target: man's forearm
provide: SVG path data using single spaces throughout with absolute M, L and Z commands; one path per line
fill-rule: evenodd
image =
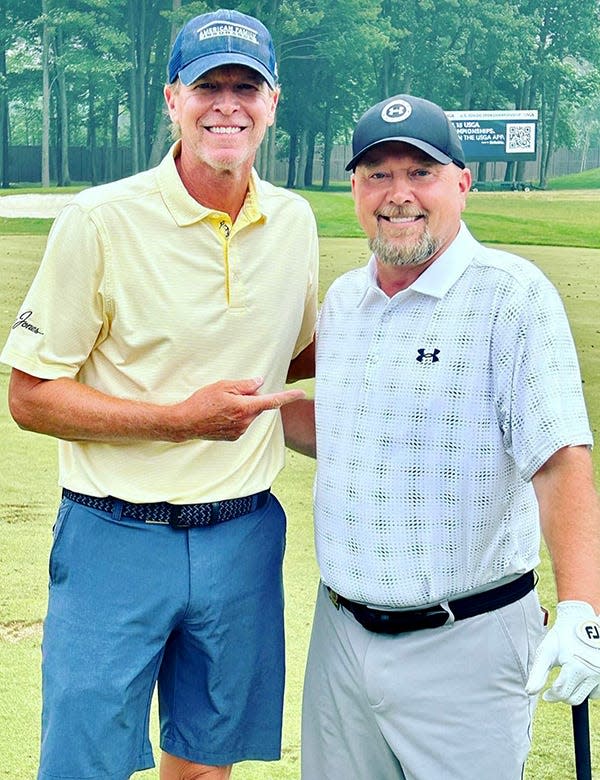
M 282 407 L 281 412 L 285 436 L 286 445 L 292 449 L 310 457 L 316 458 L 316 441 L 315 424 L 314 401 L 307 399 L 303 399 Z
M 586 447 L 566 447 L 554 454 L 532 479 L 539 504 L 542 530 L 552 561 L 556 582 L 558 601 L 581 600 L 591 604 L 600 613 L 600 509 L 597 492 L 594 487 L 591 457 Z
M 179 442 L 195 439 L 236 441 L 263 411 L 278 410 L 285 404 L 305 397 L 303 390 L 285 390 L 277 393 L 259 394 L 263 378 L 233 381 L 219 381 L 201 388 L 181 402 L 163 405 L 111 396 L 69 378 L 45 380 L 13 369 L 9 390 L 9 405 L 13 419 L 24 429 L 72 441 L 97 441 L 114 442 L 132 440 L 145 440 Z

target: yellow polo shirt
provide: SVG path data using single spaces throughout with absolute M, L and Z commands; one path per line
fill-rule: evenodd
M 260 180 L 254 171 L 244 207 L 233 225 L 228 215 L 205 208 L 187 194 L 173 162 L 179 148 L 177 143 L 157 168 L 82 192 L 61 212 L 51 231 L 42 263 L 12 328 L 0 359 L 18 369 L 41 378 L 71 377 L 110 395 L 160 404 L 178 403 L 201 387 L 222 379 L 266 378 L 262 393 L 283 390 L 289 363 L 312 339 L 317 309 L 318 248 L 315 221 L 307 202 L 297 195 Z M 269 487 L 284 463 L 283 437 L 279 412 L 264 412 L 237 442 L 189 441 L 181 443 L 133 441 L 115 443 L 59 441 L 59 484 L 75 491 L 98 496 L 112 495 L 134 502 L 167 501 L 175 503 L 207 502 L 251 494 Z

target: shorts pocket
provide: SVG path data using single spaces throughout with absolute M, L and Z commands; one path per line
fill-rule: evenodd
M 50 552 L 49 561 L 49 579 L 50 585 L 54 585 L 64 577 L 64 566 L 61 566 L 60 557 L 60 549 L 68 516 L 70 515 L 72 507 L 72 502 L 63 499 L 59 507 L 56 520 L 52 529 L 53 540 Z
M 537 648 L 546 631 L 544 624 L 544 617 L 536 593 L 532 592 L 519 601 L 515 603 L 494 611 L 493 613 L 516 663 L 524 685 L 526 684 Z

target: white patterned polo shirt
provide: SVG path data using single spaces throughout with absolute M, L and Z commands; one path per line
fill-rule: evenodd
M 454 243 L 409 287 L 390 298 L 377 286 L 375 261 L 336 280 L 328 292 L 318 321 L 316 411 L 318 463 L 315 490 L 315 526 L 317 557 L 324 582 L 349 599 L 380 606 L 403 608 L 439 602 L 532 569 L 539 563 L 539 515 L 531 478 L 550 456 L 565 445 L 592 445 L 575 348 L 563 306 L 553 285 L 531 262 L 504 252 L 482 247 L 463 225 Z

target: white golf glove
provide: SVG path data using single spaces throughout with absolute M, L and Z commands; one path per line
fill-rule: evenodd
M 587 697 L 600 699 L 600 617 L 596 615 L 592 606 L 584 601 L 564 601 L 557 604 L 556 620 L 538 648 L 526 688 L 527 693 L 536 694 L 543 688 L 550 670 L 556 666 L 562 667 L 553 685 L 542 696 L 547 702 L 562 701 L 571 705 L 581 704 Z

